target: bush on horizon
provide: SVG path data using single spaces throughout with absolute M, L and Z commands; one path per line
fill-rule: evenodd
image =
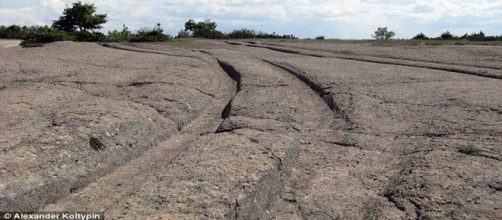
M 22 38 L 21 45 L 23 47 L 31 47 L 42 46 L 43 44 L 52 42 L 57 41 L 73 41 L 77 39 L 76 36 L 70 34 L 66 32 L 63 32 L 55 30 L 47 26 L 43 26 L 41 27 L 33 28 Z
M 443 33 L 442 33 L 439 38 L 445 40 L 450 40 L 455 38 L 455 36 L 448 31 L 447 31 Z
M 23 38 L 26 34 L 28 27 L 26 26 L 20 27 L 22 26 L 17 25 L 13 25 L 7 26 L 1 25 L 0 28 L 0 38 L 5 39 L 19 39 Z
M 423 33 L 422 32 L 418 34 L 411 39 L 416 40 L 426 40 L 430 38 L 428 37 Z
M 190 38 L 192 37 L 190 33 L 189 32 L 184 30 L 180 30 L 175 38 Z
M 387 40 L 391 39 L 395 36 L 395 32 L 388 30 L 388 28 L 386 27 L 378 27 L 377 29 L 372 36 L 374 39 L 379 40 Z
M 252 38 L 256 38 L 257 34 L 257 32 L 253 30 L 249 29 L 241 28 L 243 29 L 238 29 L 234 30 L 226 35 L 227 38 L 234 39 L 241 39 Z
M 192 19 L 189 19 L 185 24 L 185 31 L 189 33 L 191 37 L 200 38 L 217 39 L 221 39 L 225 38 L 225 34 L 217 30 L 216 31 L 217 25 L 217 24 L 209 19 L 200 22 L 196 22 Z
M 133 37 L 133 35 L 131 31 L 130 32 L 128 28 L 124 23 L 122 30 L 120 31 L 115 30 L 113 31 L 109 31 L 105 39 L 105 41 L 110 42 L 125 42 L 130 41 Z
M 164 34 L 162 29 L 159 24 L 152 28 L 142 28 L 133 34 L 124 24 L 122 31 L 109 31 L 107 35 L 96 31 L 102 28 L 101 25 L 107 22 L 107 14 L 96 14 L 96 8 L 94 4 L 84 3 L 77 1 L 70 7 L 65 8 L 62 15 L 58 20 L 54 21 L 51 27 L 45 26 L 34 26 L 30 27 L 26 26 L 12 25 L 8 26 L 0 25 L 0 38 L 15 39 L 22 39 L 22 46 L 39 46 L 45 43 L 56 41 L 68 40 L 77 41 L 95 41 L 122 42 L 126 41 L 139 42 L 151 42 L 166 41 L 173 38 L 167 34 Z M 274 32 L 271 34 L 244 28 L 234 30 L 228 33 L 223 33 L 217 29 L 217 24 L 208 19 L 197 23 L 193 19 L 189 19 L 185 24 L 185 29 L 179 32 L 176 38 L 189 38 L 193 37 L 197 38 L 218 39 L 243 39 L 248 38 L 271 39 L 299 39 L 293 35 L 279 35 Z M 460 39 L 471 41 L 493 41 L 502 40 L 502 36 L 488 36 L 483 32 L 468 34 L 458 37 L 447 31 L 436 38 L 431 39 L 456 40 Z M 391 39 L 396 35 L 386 27 L 379 27 L 372 37 L 378 40 L 386 40 Z M 411 39 L 430 40 L 424 33 L 419 33 Z M 325 36 L 319 36 L 314 39 L 323 40 Z
M 130 39 L 130 41 L 135 42 L 157 42 L 166 41 L 172 38 L 170 36 L 163 33 L 163 30 L 160 23 L 159 23 L 152 28 L 146 27 L 139 29 L 136 34 Z

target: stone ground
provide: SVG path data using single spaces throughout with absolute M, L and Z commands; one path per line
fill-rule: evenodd
M 17 46 L 21 43 L 20 42 L 19 40 L 10 40 L 0 39 L 0 48 L 16 47 Z
M 14 47 L 0 49 L 0 192 L 0 211 L 104 211 L 110 219 L 502 219 L 502 72 L 500 47 L 467 46 L 365 47 L 356 44 L 298 43 L 270 41 L 197 41 L 182 43 L 154 44 L 105 44 L 61 42 L 49 44 L 44 47 L 25 49 Z

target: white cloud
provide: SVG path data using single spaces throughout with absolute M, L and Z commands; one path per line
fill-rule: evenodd
M 333 37 L 350 38 L 367 38 L 377 26 L 387 26 L 396 31 L 399 37 L 409 37 L 421 31 L 431 34 L 436 34 L 441 30 L 449 29 L 453 31 L 478 31 L 482 29 L 491 34 L 502 34 L 497 32 L 502 23 L 502 0 L 480 0 L 475 2 L 466 0 L 313 0 L 103 0 L 97 1 L 83 0 L 83 2 L 93 2 L 101 13 L 107 13 L 109 17 L 109 23 L 104 26 L 106 30 L 120 28 L 124 23 L 134 29 L 144 26 L 151 26 L 159 22 L 163 24 L 166 30 L 173 33 L 182 28 L 184 21 L 190 18 L 202 19 L 209 18 L 216 21 L 222 30 L 227 31 L 239 27 L 247 27 L 267 31 L 275 31 L 283 33 L 293 33 L 303 36 L 325 35 Z M 8 3 L 0 2 L 0 24 L 48 24 L 60 14 L 65 5 L 70 5 L 74 0 L 17 0 Z
M 42 3 L 42 4 L 44 7 L 53 9 L 59 11 L 65 8 L 65 3 L 61 0 L 43 0 Z

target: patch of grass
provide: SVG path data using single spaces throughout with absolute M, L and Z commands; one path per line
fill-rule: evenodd
M 458 152 L 464 154 L 468 155 L 472 155 L 475 156 L 480 154 L 481 150 L 472 144 L 471 143 L 467 143 L 465 144 L 461 144 L 458 148 Z
M 33 81 L 29 79 L 16 79 L 14 80 L 10 81 L 13 83 L 25 83 Z
M 20 46 L 24 48 L 35 47 L 42 47 L 43 45 L 42 43 L 32 42 L 30 42 L 22 41 L 20 45 Z
M 363 203 L 363 210 L 362 208 L 363 219 L 370 220 L 377 220 L 382 218 L 382 213 L 383 213 L 380 201 L 374 198 L 373 198 Z
M 443 42 L 435 41 L 430 41 L 426 42 L 426 45 L 435 46 L 443 45 L 444 43 Z

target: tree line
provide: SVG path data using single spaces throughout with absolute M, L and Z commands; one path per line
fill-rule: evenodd
M 412 39 L 417 40 L 427 40 L 431 39 L 440 40 L 459 40 L 480 41 L 493 41 L 502 40 L 502 35 L 498 36 L 487 36 L 482 30 L 478 33 L 470 33 L 472 34 L 467 33 L 463 35 L 459 36 L 454 35 L 448 31 L 446 31 L 439 36 L 437 37 L 429 37 L 422 33 L 420 33 L 413 37 Z
M 197 22 L 191 19 L 186 22 L 183 29 L 174 37 L 164 33 L 160 23 L 152 27 L 144 27 L 135 32 L 130 31 L 128 27 L 124 25 L 122 30 L 109 31 L 106 35 L 98 31 L 107 21 L 107 14 L 100 14 L 96 13 L 96 8 L 94 4 L 83 3 L 79 1 L 63 10 L 63 15 L 53 22 L 52 26 L 22 26 L 14 25 L 8 26 L 0 25 L 0 38 L 15 39 L 22 39 L 21 46 L 40 46 L 44 43 L 67 40 L 74 41 L 93 41 L 116 42 L 130 41 L 131 42 L 151 42 L 166 41 L 173 38 L 193 38 L 226 39 L 263 38 L 290 39 L 298 39 L 293 35 L 281 35 L 274 33 L 266 33 L 244 28 L 225 33 L 217 30 L 217 24 L 210 20 L 201 21 Z M 502 36 L 488 36 L 481 31 L 478 33 L 466 34 L 462 36 L 455 36 L 448 31 L 435 38 L 431 38 L 422 33 L 418 34 L 411 39 L 418 40 L 439 39 L 452 40 L 491 41 L 502 40 Z M 377 40 L 388 40 L 394 37 L 395 33 L 386 27 L 379 27 L 372 36 Z M 324 36 L 318 36 L 316 40 L 325 40 Z
M 479 33 L 470 33 L 472 34 L 467 33 L 461 36 L 452 35 L 448 30 L 437 37 L 428 37 L 422 32 L 414 36 L 411 40 L 458 40 L 481 41 L 493 41 L 502 40 L 502 36 L 487 36 L 484 32 L 480 31 Z M 395 33 L 386 27 L 378 27 L 372 36 L 375 40 L 387 40 L 392 39 L 395 35 Z
M 151 42 L 166 41 L 174 37 L 166 34 L 159 23 L 152 27 L 144 27 L 135 32 L 130 31 L 128 27 L 124 25 L 122 30 L 109 31 L 106 35 L 98 31 L 107 21 L 107 14 L 97 14 L 95 4 L 83 3 L 79 1 L 74 3 L 71 7 L 64 9 L 63 14 L 58 20 L 55 20 L 51 26 L 20 26 L 16 25 L 6 26 L 0 26 L 0 38 L 13 39 L 22 39 L 21 45 L 25 47 L 40 46 L 49 42 L 70 40 L 71 41 L 88 41 L 121 42 L 126 41 L 135 42 Z M 249 38 L 269 38 L 296 39 L 297 37 L 293 35 L 281 35 L 274 33 L 270 34 L 256 31 L 249 29 L 238 29 L 226 34 L 217 29 L 217 23 L 208 20 L 197 22 L 190 18 L 185 24 L 185 29 L 181 30 L 175 38 L 193 38 L 226 39 Z

